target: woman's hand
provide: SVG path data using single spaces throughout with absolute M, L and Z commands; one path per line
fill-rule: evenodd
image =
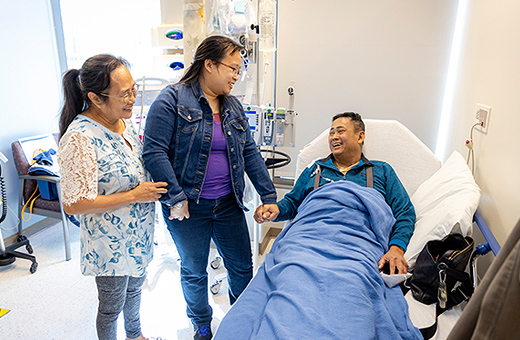
M 68 206 L 64 205 L 65 212 L 72 215 L 94 213 L 100 213 L 119 208 L 125 205 L 135 203 L 140 203 L 155 202 L 160 198 L 162 194 L 167 193 L 167 182 L 144 182 L 132 190 L 108 195 L 97 195 L 94 200 L 82 199 Z
M 177 220 L 181 221 L 185 218 L 187 219 L 190 217 L 189 212 L 188 205 L 188 201 L 186 200 L 187 201 L 180 202 L 171 207 L 170 212 L 169 220 L 177 219 Z
M 144 182 L 132 190 L 131 192 L 135 199 L 135 202 L 140 203 L 154 202 L 158 200 L 162 194 L 167 193 L 167 188 L 166 190 L 167 182 Z

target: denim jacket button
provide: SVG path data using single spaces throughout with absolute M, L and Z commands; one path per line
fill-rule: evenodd
M 230 151 L 233 152 L 234 152 L 234 148 L 231 148 Z
M 228 135 L 231 135 L 232 134 L 231 131 L 228 131 Z
M 233 165 L 233 169 L 236 169 L 236 165 Z

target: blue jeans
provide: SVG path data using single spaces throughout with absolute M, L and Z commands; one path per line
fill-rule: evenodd
M 169 220 L 170 208 L 163 205 L 163 215 L 181 258 L 181 283 L 185 300 L 187 304 L 187 315 L 195 326 L 210 324 L 212 319 L 212 310 L 209 304 L 208 293 L 208 276 L 207 269 L 211 238 L 213 240 L 228 272 L 229 296 L 230 304 L 233 304 L 252 278 L 252 258 L 250 238 L 244 213 L 237 203 L 233 193 L 214 199 L 200 199 L 198 204 L 192 200 L 188 200 L 190 217 L 182 221 L 176 220 Z
M 145 280 L 145 276 L 140 277 L 118 276 L 96 276 L 95 279 L 98 290 L 98 297 L 99 303 L 96 324 L 97 332 L 99 340 L 116 340 L 117 326 L 117 318 L 121 311 L 123 311 L 125 328 L 127 338 L 138 338 L 141 334 L 140 319 L 139 314 L 141 298 L 141 289 Z

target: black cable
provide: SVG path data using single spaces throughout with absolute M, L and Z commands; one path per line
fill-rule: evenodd
M 282 159 L 273 158 L 269 158 L 265 159 L 265 163 L 267 168 L 270 169 L 274 169 L 282 167 L 288 165 L 291 161 L 291 157 L 286 153 L 279 151 L 275 150 L 263 149 L 260 147 L 258 147 L 259 150 L 262 154 L 262 152 L 275 154 L 279 155 L 283 157 Z
M 0 187 L 1 197 L 2 211 L 0 219 L 0 223 L 1 223 L 5 220 L 7 213 L 7 201 L 6 197 L 7 197 L 5 186 L 5 182 L 3 177 L 1 175 L 2 171 L 1 170 L 1 164 L 0 167 Z

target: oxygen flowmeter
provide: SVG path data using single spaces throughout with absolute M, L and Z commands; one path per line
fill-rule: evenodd
M 269 104 L 268 108 L 263 109 L 262 116 L 262 144 L 265 145 L 272 145 L 273 141 L 274 119 L 274 111 Z
M 275 146 L 284 146 L 284 133 L 286 118 L 286 109 L 282 108 L 277 108 L 275 114 L 275 129 L 276 131 Z

